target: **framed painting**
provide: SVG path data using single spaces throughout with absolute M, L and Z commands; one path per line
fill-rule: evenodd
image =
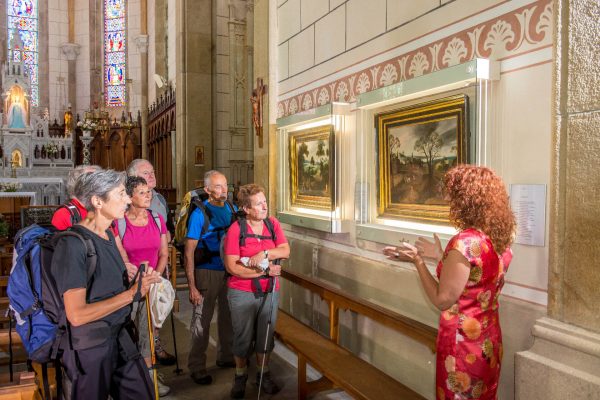
M 458 95 L 375 115 L 375 126 L 377 131 L 378 163 L 378 213 L 379 217 L 414 220 L 425 222 L 443 223 L 448 222 L 449 207 L 443 196 L 443 175 L 451 168 L 459 163 L 469 162 L 468 96 Z
M 304 207 L 327 210 L 331 210 L 333 205 L 333 186 L 334 172 L 333 168 L 334 162 L 333 156 L 334 152 L 333 127 L 330 125 L 298 131 L 289 134 L 289 140 L 291 199 L 291 206 Z
M 204 164 L 204 146 L 199 145 L 195 145 L 195 160 L 194 165 L 197 166 L 203 166 Z

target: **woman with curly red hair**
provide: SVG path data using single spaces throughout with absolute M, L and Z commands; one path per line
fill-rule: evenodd
M 444 178 L 444 184 L 450 207 L 450 220 L 460 232 L 450 240 L 443 253 L 438 236 L 434 235 L 435 243 L 420 237 L 414 245 L 403 243 L 398 247 L 386 247 L 383 253 L 391 259 L 409 261 L 414 263 L 427 296 L 441 312 L 437 342 L 436 373 L 436 389 L 437 399 L 496 399 L 502 355 L 502 339 L 498 311 L 498 300 L 512 255 L 510 248 L 515 229 L 515 220 L 509 204 L 509 200 L 503 181 L 489 168 L 466 165 L 460 165 L 448 171 Z M 438 261 L 437 270 L 438 281 L 430 274 L 424 262 L 424 257 Z

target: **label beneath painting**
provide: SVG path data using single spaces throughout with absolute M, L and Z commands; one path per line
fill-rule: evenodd
M 514 184 L 510 186 L 510 197 L 511 207 L 515 215 L 517 228 L 515 243 L 536 246 L 545 246 L 545 241 L 546 185 L 540 184 L 532 184 L 528 185 L 518 184 Z

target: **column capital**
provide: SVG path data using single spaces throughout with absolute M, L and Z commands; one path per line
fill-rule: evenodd
M 135 42 L 139 52 L 145 55 L 148 51 L 149 41 L 149 35 L 144 34 L 140 34 L 134 38 L 134 42 Z
M 75 43 L 63 43 L 61 46 L 61 50 L 63 54 L 64 54 L 68 61 L 75 61 L 80 53 L 80 49 L 81 47 L 79 44 Z

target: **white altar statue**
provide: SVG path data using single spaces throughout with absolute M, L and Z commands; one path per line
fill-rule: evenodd
M 18 96 L 15 101 L 11 105 L 8 111 L 7 117 L 8 119 L 8 128 L 25 128 L 25 114 L 23 110 L 23 107 L 19 101 Z

